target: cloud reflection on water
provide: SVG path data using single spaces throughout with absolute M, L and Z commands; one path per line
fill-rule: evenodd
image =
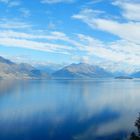
M 19 129 L 25 133 L 34 126 L 39 127 L 47 125 L 52 128 L 50 132 L 54 134 L 54 136 L 58 128 L 61 129 L 67 125 L 73 125 L 72 128 L 80 126 L 82 130 L 72 133 L 74 139 L 82 139 L 93 138 L 114 134 L 121 131 L 128 132 L 133 129 L 132 125 L 140 109 L 139 106 L 140 95 L 139 91 L 140 91 L 139 81 L 131 80 L 98 80 L 92 81 L 88 80 L 84 81 L 76 80 L 60 80 L 62 81 L 55 80 L 50 81 L 28 81 L 20 82 L 17 84 L 13 84 L 13 85 L 0 82 L 0 91 L 6 93 L 0 95 L 0 123 L 5 126 L 5 130 L 8 128 L 10 132 L 11 126 L 17 131 Z M 2 90 L 3 84 L 4 88 Z M 4 87 L 7 86 L 7 88 Z

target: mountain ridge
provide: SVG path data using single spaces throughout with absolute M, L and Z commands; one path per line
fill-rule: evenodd
M 112 74 L 102 68 L 101 68 L 97 66 L 92 65 L 85 63 L 81 63 L 77 64 L 73 63 L 73 64 L 68 65 L 52 74 L 53 77 L 56 78 L 93 78 L 112 77 Z
M 140 78 L 140 71 L 139 71 L 132 73 L 131 76 L 135 78 Z
M 100 66 L 93 65 L 86 63 L 73 63 L 64 67 L 61 67 L 59 70 L 57 66 L 56 69 L 56 70 L 46 65 L 46 66 L 40 68 L 40 66 L 36 67 L 26 63 L 22 63 L 18 64 L 8 59 L 3 58 L 5 57 L 0 56 L 0 79 L 6 79 L 10 78 L 15 79 L 38 79 L 57 78 L 61 78 L 72 79 L 76 79 L 81 78 L 79 79 L 96 78 L 108 78 L 122 76 L 128 76 L 134 78 L 140 78 L 140 71 L 135 72 L 131 74 L 119 73 L 116 74 L 108 71 L 103 68 L 99 67 Z M 50 69 L 50 73 L 49 71 Z
M 17 64 L 11 61 L 0 56 L 0 79 L 10 79 L 8 78 L 15 79 L 39 79 L 46 78 L 49 76 L 45 73 L 43 73 L 39 70 L 29 64 L 23 63 Z

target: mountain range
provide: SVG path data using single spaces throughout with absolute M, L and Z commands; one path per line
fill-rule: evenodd
M 109 72 L 105 70 L 104 69 L 97 66 L 95 66 L 83 63 L 78 63 L 80 64 L 72 64 L 65 67 L 59 70 L 52 74 L 53 77 L 58 78 L 75 78 L 73 79 L 78 78 L 99 78 L 112 77 L 113 75 Z
M 0 78 L 5 79 L 9 78 L 18 79 L 35 79 L 46 78 L 49 76 L 45 73 L 42 73 L 41 71 L 30 65 L 25 63 L 17 64 L 9 60 L 2 57 L 0 57 Z
M 53 73 L 60 69 L 64 67 L 63 65 L 56 64 L 50 63 L 46 63 L 48 64 L 38 64 L 34 65 L 35 67 L 36 68 L 42 71 L 42 72 L 49 73 L 47 74 L 52 75 L 52 73 Z
M 131 77 L 136 78 L 140 78 L 140 71 L 136 72 L 132 74 L 131 73 Z
M 6 79 L 10 78 L 17 79 L 41 79 L 54 78 L 58 79 L 62 78 L 69 79 L 77 79 L 96 78 L 108 78 L 115 77 L 116 75 L 104 69 L 98 66 L 88 64 L 84 63 L 75 64 L 71 64 L 62 68 L 59 67 L 61 66 L 43 66 L 39 65 L 37 66 L 33 66 L 29 64 L 25 63 L 22 63 L 18 64 L 11 61 L 0 56 L 0 79 Z M 140 78 L 140 71 L 127 75 L 126 74 L 125 76 L 129 76 L 133 78 Z M 117 75 L 118 76 L 124 76 L 124 75 Z

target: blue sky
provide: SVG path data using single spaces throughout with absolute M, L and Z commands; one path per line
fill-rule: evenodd
M 54 63 L 59 64 L 69 64 L 75 62 L 85 62 L 93 64 L 99 65 L 107 69 L 114 71 L 119 70 L 119 71 L 124 70 L 129 72 L 134 71 L 140 69 L 140 9 L 140 0 L 68 0 L 0 0 L 0 1 L 0 55 L 11 59 L 17 62 L 27 62 L 33 64 L 41 63 L 42 64 Z

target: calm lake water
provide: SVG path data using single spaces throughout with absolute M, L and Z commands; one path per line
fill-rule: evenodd
M 101 79 L 97 79 L 93 80 L 51 80 L 41 81 L 37 80 L 29 81 L 0 81 L 0 140 L 118 140 L 124 138 L 130 134 L 130 132 L 135 130 L 134 126 L 133 126 L 137 116 L 140 111 L 140 80 L 137 79 L 129 80 Z

